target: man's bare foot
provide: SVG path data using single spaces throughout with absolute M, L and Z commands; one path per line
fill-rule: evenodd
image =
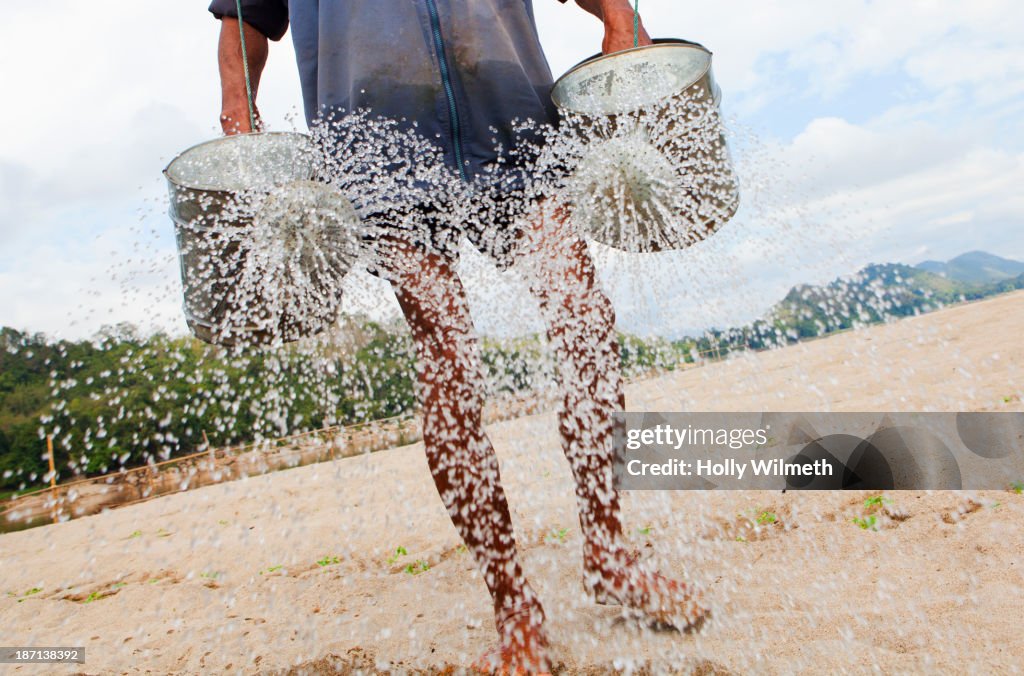
M 584 585 L 593 595 L 597 603 L 617 605 L 639 613 L 646 619 L 656 624 L 670 626 L 682 631 L 698 630 L 710 616 L 710 610 L 703 605 L 700 592 L 690 585 L 670 579 L 654 571 L 646 570 L 635 555 L 629 555 L 623 552 L 616 556 L 589 557 L 585 565 Z
M 512 610 L 499 613 L 497 620 L 500 642 L 498 647 L 479 658 L 472 666 L 473 670 L 481 673 L 513 676 L 543 674 L 547 674 L 550 668 L 547 656 L 548 644 L 543 627 L 544 613 L 538 604 L 520 606 Z

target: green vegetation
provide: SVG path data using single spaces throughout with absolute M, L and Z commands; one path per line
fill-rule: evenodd
M 339 564 L 341 562 L 340 557 L 336 556 L 325 556 L 320 559 L 316 561 L 317 565 L 323 567 Z
M 34 587 L 26 591 L 18 600 L 18 604 L 24 601 L 29 597 L 39 593 L 43 590 L 41 587 Z M 8 596 L 17 597 L 17 594 L 12 593 L 8 591 Z
M 405 573 L 415 575 L 425 572 L 429 570 L 429 564 L 424 560 L 418 558 L 415 562 L 407 564 L 402 569 Z M 408 556 L 408 552 L 405 547 L 400 546 L 396 548 L 395 553 L 386 560 L 388 565 L 395 565 L 401 557 Z M 463 552 L 467 551 L 465 545 L 461 545 L 455 550 L 458 552 Z
M 1024 482 L 1019 481 L 1011 483 L 1011 491 L 1017 494 L 1021 494 L 1024 493 Z
M 427 562 L 423 560 L 418 560 L 414 563 L 411 563 L 405 566 L 404 570 L 407 574 L 416 575 L 428 571 L 430 568 Z
M 777 523 L 779 519 L 778 515 L 774 512 L 764 509 L 759 510 L 753 509 L 748 509 L 743 512 L 736 515 L 738 519 L 745 520 L 751 527 L 755 526 L 766 526 Z
M 394 565 L 400 557 L 408 555 L 408 551 L 402 545 L 396 548 L 395 554 L 388 558 L 386 562 L 390 565 Z
M 260 575 L 269 574 L 277 571 L 282 569 L 284 567 L 281 565 L 274 565 L 258 572 Z
M 87 596 L 81 603 L 86 604 L 99 600 L 108 596 L 112 593 L 109 589 L 104 591 L 94 591 Z
M 878 523 L 877 516 L 873 514 L 869 514 L 864 517 L 855 517 L 850 520 L 863 530 L 870 530 L 874 531 L 878 530 Z
M 160 334 L 144 339 L 124 325 L 87 341 L 50 341 L 41 334 L 30 335 L 8 328 L 0 329 L 0 491 L 24 491 L 46 486 L 47 461 L 43 436 L 52 433 L 58 481 L 145 465 L 203 449 L 203 431 L 217 447 L 282 436 L 281 419 L 288 422 L 287 434 L 337 423 L 355 423 L 407 413 L 412 410 L 414 363 L 410 340 L 371 322 L 362 327 L 361 344 L 351 355 L 331 354 L 316 360 L 292 350 L 252 352 L 239 356 L 186 337 L 173 338 Z M 283 411 L 271 409 L 268 401 L 276 401 L 281 393 Z M 339 376 L 328 381 L 323 374 L 332 368 Z M 333 402 L 330 410 L 323 410 L 323 401 Z
M 863 530 L 868 530 L 875 531 L 879 530 L 880 524 L 877 512 L 887 505 L 893 504 L 893 500 L 883 495 L 877 495 L 866 498 L 863 503 L 866 514 L 862 517 L 855 517 L 850 520 Z
M 982 298 L 1024 288 L 1024 275 L 1009 279 L 981 284 L 959 281 L 917 268 L 899 264 L 869 265 L 852 278 L 837 280 L 823 287 L 802 285 L 794 288 L 766 317 L 745 328 L 721 334 L 721 349 L 728 349 L 738 344 L 756 348 L 768 347 L 897 318 L 926 313 L 950 304 Z
M 880 495 L 867 498 L 864 502 L 864 507 L 868 509 L 876 509 L 888 504 L 892 504 L 892 500 L 884 496 Z
M 545 536 L 545 540 L 551 542 L 555 542 L 562 543 L 569 531 L 565 528 L 561 528 L 557 529 L 552 529 L 550 533 Z

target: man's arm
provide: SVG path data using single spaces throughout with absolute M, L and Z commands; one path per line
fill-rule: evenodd
M 251 132 L 238 21 L 238 6 L 242 6 L 247 54 L 255 108 L 256 92 L 268 53 L 268 39 L 274 41 L 280 40 L 288 29 L 288 4 L 286 0 L 212 0 L 208 10 L 222 22 L 218 53 L 222 90 L 221 124 L 225 134 Z M 256 127 L 260 126 L 257 112 Z
M 221 20 L 222 24 L 218 49 L 218 59 L 221 82 L 222 100 L 220 121 L 224 134 L 246 133 L 252 131 L 248 107 L 240 33 L 237 19 L 225 16 Z M 269 50 L 267 37 L 247 23 L 243 22 L 254 104 L 261 74 L 266 63 Z M 261 127 L 257 113 L 257 128 Z
M 628 0 L 575 0 L 578 5 L 601 20 L 604 25 L 605 33 L 602 45 L 603 53 L 608 54 L 634 47 L 634 9 Z M 646 46 L 652 44 L 651 39 L 641 22 L 639 29 L 639 46 Z

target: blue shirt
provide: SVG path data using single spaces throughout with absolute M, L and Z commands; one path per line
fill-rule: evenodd
M 279 40 L 291 24 L 307 121 L 312 127 L 320 117 L 337 111 L 369 110 L 370 114 L 397 120 L 407 128 L 415 123 L 418 133 L 440 146 L 447 164 L 466 180 L 472 180 L 496 162 L 499 147 L 507 151 L 517 143 L 512 122 L 532 120 L 541 124 L 557 124 L 558 116 L 550 98 L 553 79 L 538 37 L 531 0 L 243 0 L 243 19 L 270 39 Z M 236 16 L 235 0 L 213 0 L 209 10 L 217 16 Z

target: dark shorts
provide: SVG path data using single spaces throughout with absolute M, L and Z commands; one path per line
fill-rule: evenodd
M 492 260 L 499 270 L 509 269 L 519 258 L 521 236 L 529 209 L 537 200 L 527 200 L 519 195 L 509 195 L 498 199 L 479 200 L 471 204 L 446 207 L 432 204 L 372 213 L 363 218 L 363 243 L 375 253 L 368 258 L 367 271 L 372 275 L 386 279 L 386 261 L 376 260 L 378 256 L 387 255 L 377 248 L 379 240 L 385 238 L 402 241 L 422 251 L 439 255 L 454 263 L 458 261 L 461 238 L 465 236 L 476 249 Z

